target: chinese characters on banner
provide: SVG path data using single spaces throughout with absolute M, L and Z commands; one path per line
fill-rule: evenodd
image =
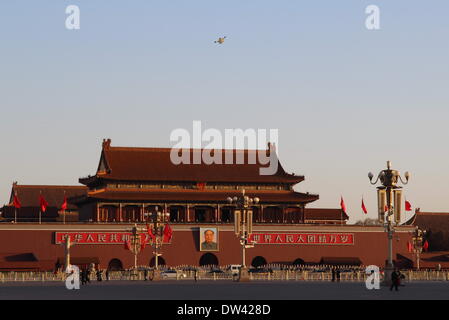
M 250 237 L 249 241 L 253 241 L 257 244 L 272 244 L 321 245 L 354 245 L 354 235 L 350 233 L 253 233 Z M 55 244 L 65 243 L 64 236 L 69 235 L 72 242 L 79 244 L 122 244 L 130 239 L 131 233 L 123 232 L 55 232 Z M 146 233 L 141 233 L 148 245 L 152 238 Z
M 131 233 L 121 232 L 55 232 L 55 243 L 58 244 L 65 243 L 64 236 L 69 235 L 72 242 L 76 242 L 78 244 L 118 244 L 123 245 L 124 242 L 130 240 Z M 150 244 L 152 238 L 146 233 L 140 233 L 141 237 L 144 237 L 146 244 Z M 168 241 L 163 243 L 169 243 Z
M 354 235 L 349 233 L 253 233 L 250 237 L 250 241 L 253 241 L 257 244 L 299 244 L 322 245 L 354 245 Z

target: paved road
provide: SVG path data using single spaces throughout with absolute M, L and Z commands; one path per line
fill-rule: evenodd
M 187 281 L 138 282 L 124 281 L 100 282 L 102 283 L 93 282 L 87 286 L 82 286 L 80 290 L 67 290 L 64 284 L 59 282 L 35 283 L 28 282 L 0 283 L 0 300 L 11 299 L 49 299 L 53 300 L 104 299 L 111 300 L 115 299 L 160 300 L 284 300 L 331 299 L 359 299 L 366 300 L 389 299 L 449 299 L 449 282 L 416 282 L 408 283 L 397 292 L 390 292 L 388 288 L 383 287 L 379 290 L 367 290 L 364 283 L 343 282 L 339 283 L 321 282 L 287 282 L 283 281 L 240 283 L 225 281 L 203 281 L 199 282 Z

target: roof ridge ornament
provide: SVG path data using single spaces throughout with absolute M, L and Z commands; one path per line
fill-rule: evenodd
M 103 150 L 109 150 L 110 148 L 111 143 L 111 139 L 103 139 L 102 146 Z

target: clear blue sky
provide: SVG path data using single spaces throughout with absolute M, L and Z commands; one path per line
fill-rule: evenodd
M 344 196 L 352 222 L 362 217 L 360 203 L 363 194 L 371 217 L 375 217 L 376 189 L 368 184 L 367 172 L 382 170 L 389 159 L 396 169 L 412 172 L 412 180 L 406 190 L 406 195 L 413 205 L 424 210 L 449 211 L 448 193 L 449 173 L 448 129 L 449 109 L 449 4 L 448 0 L 344 1 L 231 1 L 138 1 L 53 1 L 0 1 L 0 102 L 1 114 L 0 137 L 1 162 L 0 175 L 0 203 L 7 202 L 12 182 L 16 180 L 21 184 L 76 184 L 79 177 L 94 173 L 98 162 L 102 138 L 109 137 L 115 146 L 170 146 L 169 135 L 174 128 L 191 129 L 193 120 L 201 120 L 205 128 L 279 128 L 279 146 L 282 163 L 288 171 L 306 175 L 306 179 L 296 190 L 321 194 L 314 207 L 339 207 L 340 194 Z M 81 12 L 81 30 L 71 32 L 65 28 L 65 7 L 71 4 L 79 5 Z M 365 28 L 365 7 L 371 4 L 379 5 L 381 30 L 369 31 Z M 216 37 L 225 35 L 229 37 L 222 46 L 213 43 Z

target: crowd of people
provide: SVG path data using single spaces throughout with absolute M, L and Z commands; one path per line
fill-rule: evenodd
M 304 272 L 318 273 L 320 272 L 331 273 L 331 282 L 340 282 L 342 273 L 365 273 L 365 266 L 354 266 L 344 265 L 340 266 L 330 265 L 294 265 L 268 264 L 257 268 L 273 271 Z M 105 276 L 106 281 L 109 281 L 110 271 L 109 269 L 104 270 L 100 269 L 98 265 L 96 270 L 94 263 L 90 265 L 80 270 L 80 279 L 82 284 L 85 285 L 89 283 L 95 276 L 97 281 L 101 282 Z M 198 279 L 200 271 L 209 272 L 218 270 L 229 271 L 229 267 L 225 266 L 221 268 L 213 265 L 207 266 L 190 266 L 184 265 L 173 268 L 169 268 L 165 266 L 161 266 L 161 271 L 174 270 L 187 272 L 196 282 Z M 397 268 L 395 268 L 391 275 L 391 285 L 390 290 L 395 289 L 397 292 L 399 287 L 404 285 L 400 282 L 407 277 Z M 142 268 L 143 272 L 143 280 L 147 281 L 151 280 L 150 273 L 148 268 Z M 122 270 L 122 279 L 131 270 Z M 383 274 L 384 270 L 380 269 L 381 274 Z
M 84 285 L 88 284 L 91 280 L 94 275 L 96 276 L 96 281 L 100 281 L 99 282 L 103 281 L 103 277 L 105 273 L 106 279 L 108 282 L 109 280 L 109 271 L 108 269 L 105 271 L 99 268 L 99 265 L 96 271 L 95 267 L 96 266 L 92 264 L 87 267 L 80 270 L 80 276 L 81 284 Z

